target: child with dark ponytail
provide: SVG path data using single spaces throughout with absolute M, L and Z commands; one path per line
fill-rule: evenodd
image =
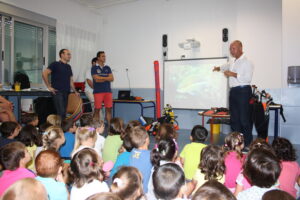
M 156 148 L 153 149 L 151 153 L 151 160 L 153 167 L 151 171 L 151 174 L 150 179 L 148 185 L 148 190 L 147 197 L 148 199 L 152 199 L 155 198 L 154 193 L 154 191 L 152 177 L 153 172 L 160 166 L 169 163 L 175 163 L 177 156 L 178 151 L 178 147 L 177 143 L 175 139 L 169 139 L 165 140 L 160 140 Z

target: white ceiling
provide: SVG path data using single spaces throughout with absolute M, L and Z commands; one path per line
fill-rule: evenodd
M 94 9 L 99 9 L 107 7 L 109 7 L 120 4 L 128 3 L 136 1 L 139 1 L 137 0 L 71 0 L 79 3 L 81 3 L 80 4 L 88 7 Z

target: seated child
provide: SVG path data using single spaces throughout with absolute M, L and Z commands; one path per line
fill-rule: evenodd
M 38 133 L 37 128 L 32 125 L 25 125 L 21 130 L 19 134 L 16 138 L 16 139 L 24 144 L 25 144 L 26 147 L 32 158 L 32 160 L 28 163 L 27 168 L 33 171 L 35 171 L 34 158 L 35 160 L 35 153 L 37 149 L 38 145 L 40 147 L 43 145 L 42 140 L 42 135 Z
M 50 200 L 68 200 L 68 192 L 65 183 L 63 182 L 62 171 L 62 165 L 63 163 L 61 158 L 57 152 L 55 151 L 49 150 L 45 150 L 40 153 L 35 160 L 37 175 L 39 175 L 35 178 L 42 183 L 46 189 Z
M 71 119 L 66 119 L 62 121 L 62 131 L 63 129 L 65 139 L 65 143 L 60 147 L 59 152 L 61 157 L 65 159 L 70 159 L 71 155 L 72 150 L 73 152 L 75 141 L 75 133 L 77 128 L 74 121 Z
M 113 177 L 116 172 L 123 166 L 127 166 L 129 165 L 130 157 L 130 152 L 132 151 L 133 147 L 131 142 L 130 139 L 129 135 L 126 135 L 123 139 L 123 144 L 121 148 L 125 150 L 126 151 L 121 152 L 118 156 L 115 164 L 114 165 L 110 175 L 110 177 Z
M 206 140 L 208 133 L 208 131 L 203 127 L 199 125 L 195 125 L 197 126 L 194 126 L 191 132 L 191 136 L 190 137 L 191 143 L 186 145 L 185 146 L 182 151 L 180 155 L 181 162 L 184 168 L 185 178 L 188 180 L 192 180 L 195 174 L 197 169 L 200 162 L 201 154 L 202 149 L 207 146 L 206 145 L 202 143 Z
M 9 122 L 3 122 L 0 126 L 1 137 L 0 138 L 0 148 L 5 145 L 10 143 L 13 142 L 18 141 L 14 138 L 17 137 L 20 131 L 20 127 L 21 128 L 17 122 L 13 122 L 7 121 Z
M 95 150 L 100 157 L 100 154 L 98 150 L 99 149 L 94 148 L 97 137 L 96 129 L 91 127 L 81 127 L 76 130 L 75 139 L 75 143 L 73 151 L 71 155 L 72 158 L 76 153 L 85 148 L 90 148 Z
M 265 139 L 261 138 L 257 138 L 249 145 L 250 150 L 248 154 L 248 156 L 251 152 L 252 151 L 256 149 L 261 149 L 266 150 L 270 152 L 275 155 L 275 153 L 271 145 L 268 144 Z M 234 191 L 234 195 L 236 196 L 242 191 L 250 188 L 251 186 L 251 185 L 248 180 L 244 177 L 243 172 L 244 171 L 241 171 L 238 176 L 236 180 L 236 187 Z
M 221 183 L 215 180 L 212 180 L 205 182 L 195 193 L 192 198 L 192 200 L 236 200 L 235 196 L 233 195 L 231 191 L 230 191 Z
M 160 140 L 156 148 L 153 149 L 151 153 L 151 161 L 153 165 L 153 168 L 152 168 L 150 177 L 148 185 L 148 190 L 147 197 L 148 199 L 152 199 L 155 198 L 154 194 L 152 176 L 154 171 L 160 166 L 164 164 L 171 163 L 175 163 L 177 156 L 177 144 L 175 140 L 176 139 L 168 139 L 166 140 Z
M 43 135 L 43 150 L 49 150 L 47 149 L 53 150 L 58 152 L 58 151 L 61 146 L 61 145 L 65 143 L 65 139 L 63 131 L 60 127 L 54 126 L 50 126 L 45 132 Z
M 37 127 L 39 123 L 39 119 L 37 114 L 35 113 L 27 113 L 23 115 L 22 116 L 21 118 L 22 124 L 29 125 L 31 125 L 35 127 Z
M 150 143 L 148 134 L 144 127 L 140 126 L 136 126 L 138 127 L 133 128 L 133 130 L 130 134 L 130 139 L 134 148 L 131 150 L 130 155 L 129 166 L 135 167 L 140 171 L 143 176 L 143 188 L 145 193 L 147 193 L 148 189 L 148 184 L 151 172 L 152 166 L 150 158 L 151 157 L 151 153 L 148 149 L 149 143 Z
M 4 168 L 4 170 L 1 177 L 0 178 L 0 196 L 2 196 L 5 191 L 6 191 L 8 187 L 17 181 L 24 178 L 34 178 L 35 174 L 26 168 L 26 166 L 31 159 L 31 157 L 27 150 L 25 145 L 20 142 L 13 142 L 8 144 L 1 148 L 0 153 L 1 164 Z
M 93 195 L 86 199 L 87 200 L 122 200 L 119 196 L 113 193 L 109 192 L 101 192 L 103 193 L 98 193 Z
M 158 131 L 155 137 L 156 142 L 157 144 L 160 140 L 173 139 L 177 140 L 178 134 L 174 128 L 173 124 L 164 123 L 159 126 Z
M 242 169 L 242 167 L 245 157 L 243 153 L 242 154 L 242 150 L 244 147 L 244 139 L 243 134 L 242 134 L 238 132 L 232 132 L 225 137 L 224 152 L 225 150 L 224 158 L 225 168 L 226 166 L 225 175 L 225 181 L 224 185 L 232 191 L 234 192 L 236 185 L 236 180 L 238 176 Z
M 142 176 L 140 172 L 136 168 L 132 167 L 122 167 L 113 177 L 113 183 L 111 186 L 111 192 L 115 193 L 123 200 L 125 200 L 142 199 L 143 195 L 142 178 Z
M 277 181 L 281 171 L 280 163 L 278 158 L 274 154 L 269 151 L 262 149 L 255 149 L 251 151 L 245 161 L 243 174 L 249 181 L 252 187 L 239 193 L 237 196 L 237 200 L 260 200 L 265 193 L 270 190 L 276 189 L 275 184 Z
M 223 152 L 221 147 L 219 146 L 213 145 L 209 145 L 203 149 L 201 153 L 201 158 L 200 162 L 199 167 L 194 175 L 192 183 L 197 186 L 196 187 L 194 191 L 194 192 L 200 187 L 207 181 L 211 180 L 215 180 L 223 184 L 225 180 L 224 171 L 225 173 L 225 166 L 223 158 Z
M 296 153 L 294 148 L 290 141 L 284 138 L 279 137 L 275 139 L 274 138 L 272 145 L 273 148 L 277 156 L 281 162 L 281 166 L 282 168 L 281 173 L 279 177 L 279 188 L 282 190 L 287 192 L 295 198 L 296 198 L 297 190 L 296 192 L 295 185 L 300 174 L 300 168 L 298 163 L 296 160 Z
M 157 199 L 171 200 L 176 199 L 186 199 L 187 197 L 186 193 L 185 180 L 184 173 L 181 167 L 174 163 L 168 163 L 158 167 L 154 172 L 152 177 L 153 179 L 154 193 Z
M 97 152 L 98 150 L 100 156 L 102 157 L 102 153 L 104 148 L 105 140 L 105 139 L 102 135 L 104 132 L 105 126 L 103 121 L 97 121 L 93 120 L 92 122 L 91 120 L 87 126 L 91 127 L 96 129 L 97 137 L 95 144 L 95 149 L 97 149 Z
M 20 199 L 29 200 L 48 200 L 48 197 L 47 192 L 44 186 L 38 181 L 33 178 L 24 178 L 22 179 L 17 181 L 9 187 L 3 195 L 1 199 L 2 200 L 22 200 Z
M 100 160 L 99 156 L 96 151 L 90 148 L 85 148 L 80 151 L 73 156 L 70 166 L 71 170 L 71 174 L 73 175 L 74 180 L 74 184 L 71 190 L 70 200 L 83 200 L 94 194 L 104 192 L 109 192 L 109 189 L 107 185 L 103 180 L 103 175 L 101 171 L 102 160 Z
M 272 190 L 267 192 L 263 195 L 262 200 L 296 200 L 293 196 L 286 192 L 281 190 Z
M 103 158 L 104 162 L 111 161 L 115 163 L 118 155 L 119 154 L 118 151 L 122 144 L 123 143 L 120 136 L 124 131 L 124 127 L 123 120 L 119 118 L 112 118 L 110 122 L 109 135 L 106 137 L 103 150 Z
M 52 114 L 48 116 L 46 120 L 46 122 L 52 125 L 52 126 L 56 126 L 61 127 L 62 120 L 60 116 L 58 115 Z

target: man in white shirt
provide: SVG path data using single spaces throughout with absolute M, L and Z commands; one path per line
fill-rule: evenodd
M 252 91 L 250 86 L 252 78 L 253 72 L 253 66 L 251 62 L 247 59 L 243 52 L 243 47 L 240 41 L 236 40 L 231 43 L 230 47 L 230 51 L 231 55 L 235 58 L 232 62 L 227 63 L 219 67 L 214 67 L 213 71 L 222 71 L 227 78 L 228 76 L 229 80 L 230 91 L 229 98 L 230 122 L 231 127 L 232 131 L 240 132 L 244 134 L 245 146 L 248 146 L 251 142 L 253 138 L 252 133 L 252 127 L 250 107 L 249 101 L 250 101 Z
M 93 104 L 94 103 L 93 86 L 93 79 L 91 75 L 91 68 L 88 68 L 85 74 L 85 93 L 90 102 Z M 91 62 L 92 66 L 96 65 L 97 61 L 97 57 L 96 57 L 94 58 L 93 58 Z M 94 106 L 92 104 L 92 108 L 92 110 Z

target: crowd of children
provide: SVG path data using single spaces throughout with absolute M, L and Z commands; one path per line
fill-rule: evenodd
M 154 140 L 156 145 L 150 148 L 150 137 L 144 127 L 137 121 L 130 121 L 126 126 L 121 118 L 114 118 L 109 122 L 108 133 L 105 138 L 105 126 L 103 122 L 94 120 L 90 115 L 82 116 L 78 125 L 72 120 L 62 120 L 58 115 L 49 115 L 46 123 L 41 125 L 37 128 L 39 121 L 37 115 L 31 114 L 22 120 L 22 125 L 15 122 L 3 122 L 0 126 L 0 199 L 7 200 L 19 199 L 60 200 L 136 200 L 157 199 L 170 200 L 174 199 L 211 200 L 262 200 L 297 199 L 297 185 L 300 184 L 300 169 L 296 159 L 296 153 L 290 141 L 284 138 L 275 138 L 271 145 L 263 139 L 258 138 L 251 143 L 249 153 L 243 152 L 244 146 L 244 138 L 242 133 L 234 132 L 228 134 L 225 138 L 223 145 L 204 144 L 208 136 L 208 131 L 203 127 L 198 125 L 192 128 L 190 137 L 191 143 L 182 146 L 182 152 L 177 142 L 178 134 L 170 124 L 161 124 Z

